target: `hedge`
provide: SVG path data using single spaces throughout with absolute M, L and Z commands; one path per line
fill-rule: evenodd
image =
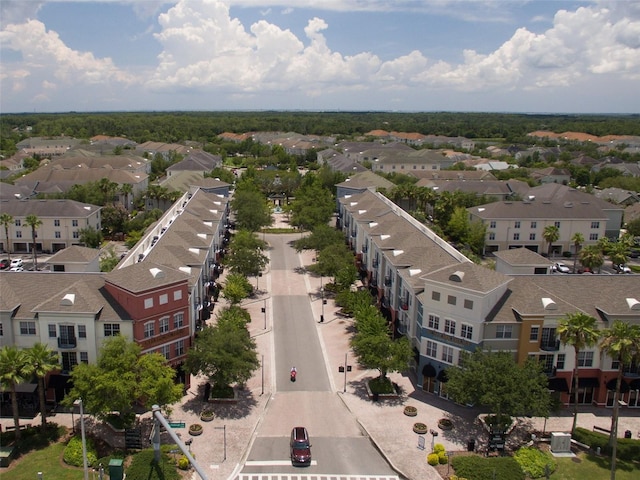
M 611 454 L 611 450 L 608 445 L 609 439 L 609 435 L 591 431 L 583 428 L 578 427 L 573 435 L 573 439 L 579 442 L 590 446 L 592 450 L 596 451 L 599 446 L 601 450 L 601 454 L 606 456 Z M 618 438 L 617 443 L 617 458 L 621 460 L 633 462 L 640 458 L 640 440 L 622 438 Z
M 455 474 L 459 477 L 471 478 L 474 480 L 491 480 L 496 479 L 525 480 L 525 475 L 520 466 L 513 457 L 496 457 L 488 458 L 477 456 L 453 456 L 451 464 L 455 470 Z

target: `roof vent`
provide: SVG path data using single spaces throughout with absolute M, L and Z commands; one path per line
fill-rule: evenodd
M 361 215 L 365 213 L 366 213 L 367 210 L 358 210 L 358 214 Z
M 573 202 L 565 202 L 564 205 L 565 208 L 569 208 L 573 207 Z
M 452 273 L 449 278 L 450 281 L 458 282 L 462 282 L 464 277 L 465 273 L 461 271 L 456 271 Z
M 385 234 L 384 234 L 380 236 L 381 240 L 385 240 L 391 237 L 389 236 L 391 235 Z
M 378 225 L 378 223 L 376 222 L 370 222 L 369 225 L 370 228 L 372 228 Z
M 153 278 L 164 278 L 165 274 L 166 273 L 162 270 L 158 268 L 150 268 L 149 271 Z
M 397 256 L 402 254 L 405 252 L 402 250 L 393 250 L 393 256 Z
M 73 306 L 75 303 L 75 294 L 71 293 L 65 295 L 64 296 L 61 300 L 60 305 L 63 306 Z
M 414 276 L 420 273 L 421 273 L 421 269 L 409 269 L 409 274 L 410 276 Z
M 554 300 L 548 297 L 544 297 L 541 299 L 542 303 L 545 310 L 555 310 L 557 309 L 557 305 Z
M 634 298 L 626 298 L 626 301 L 628 305 L 631 310 L 640 310 L 640 301 Z

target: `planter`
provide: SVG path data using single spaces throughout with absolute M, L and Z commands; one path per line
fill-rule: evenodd
M 198 424 L 193 424 L 189 426 L 189 434 L 193 436 L 197 436 L 202 434 L 203 430 L 203 429 L 202 425 Z
M 405 406 L 404 409 L 404 413 L 406 416 L 415 417 L 417 414 L 417 408 L 413 406 Z
M 450 419 L 443 418 L 438 421 L 438 426 L 441 430 L 446 431 L 451 430 L 453 427 L 453 423 Z
M 368 397 L 373 401 L 377 401 L 387 399 L 395 399 L 399 398 L 399 396 L 396 384 L 392 384 L 393 386 L 394 393 L 377 393 L 372 392 L 371 387 L 370 389 L 369 381 L 365 381 L 365 384 Z
M 203 411 L 200 416 L 200 420 L 204 422 L 212 422 L 215 417 L 214 413 L 211 411 Z
M 210 397 L 208 399 L 208 403 L 219 404 L 237 404 L 239 399 L 237 389 L 232 389 L 232 395 L 225 397 L 219 397 L 213 396 L 216 392 L 212 392 Z
M 414 423 L 413 427 L 413 431 L 418 434 L 422 435 L 427 433 L 428 429 L 427 425 L 423 423 Z

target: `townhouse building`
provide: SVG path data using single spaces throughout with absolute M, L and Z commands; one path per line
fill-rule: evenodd
M 454 165 L 455 160 L 438 153 L 431 150 L 414 150 L 406 151 L 399 149 L 390 150 L 378 149 L 371 151 L 365 151 L 362 156 L 372 162 L 372 171 L 377 172 L 408 174 L 413 171 L 433 171 L 446 169 Z
M 406 336 L 413 347 L 414 356 L 411 368 L 420 387 L 431 393 L 447 398 L 447 369 L 459 364 L 462 352 L 471 352 L 478 348 L 507 351 L 520 363 L 531 357 L 539 361 L 549 379 L 549 388 L 565 406 L 573 401 L 571 393 L 574 364 L 580 368 L 579 404 L 607 407 L 612 405 L 617 362 L 603 354 L 597 346 L 587 349 L 576 358 L 573 348 L 561 344 L 555 329 L 567 314 L 582 312 L 597 318 L 598 328 L 605 329 L 616 319 L 640 325 L 640 275 L 550 275 L 550 262 L 540 255 L 524 248 L 498 251 L 498 268 L 494 270 L 472 262 L 381 194 L 368 190 L 339 197 L 338 225 L 354 253 L 361 279 L 375 298 L 395 337 Z M 640 365 L 625 365 L 623 396 L 628 408 L 640 408 Z
M 19 254 L 27 254 L 33 252 L 33 243 L 31 227 L 25 222 L 28 215 L 35 215 L 43 224 L 36 229 L 37 237 L 35 247 L 37 252 L 55 252 L 80 242 L 80 229 L 91 228 L 101 231 L 101 207 L 65 199 L 22 199 L 20 200 L 0 200 L 0 214 L 7 213 L 13 217 L 13 224 L 8 227 L 8 244 L 4 233 L 0 241 L 1 251 Z

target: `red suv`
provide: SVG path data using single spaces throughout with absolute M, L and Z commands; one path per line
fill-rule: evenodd
M 292 465 L 311 465 L 311 447 L 307 430 L 303 427 L 294 427 L 291 433 L 290 448 L 290 453 Z

